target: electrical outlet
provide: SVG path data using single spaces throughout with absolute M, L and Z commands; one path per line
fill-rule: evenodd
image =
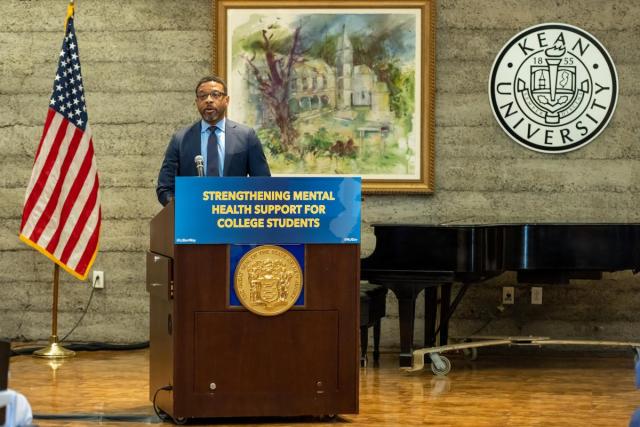
M 542 304 L 542 300 L 543 288 L 541 287 L 532 287 L 531 290 L 531 304 L 540 305 Z
M 104 280 L 104 272 L 102 271 L 93 271 L 93 282 L 92 284 L 95 289 L 103 289 L 105 285 Z
M 514 287 L 503 287 L 502 290 L 502 303 L 505 304 L 514 304 L 515 298 L 515 291 Z

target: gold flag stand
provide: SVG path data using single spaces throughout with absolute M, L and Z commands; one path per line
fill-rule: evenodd
M 75 352 L 65 348 L 58 343 L 57 328 L 58 297 L 59 277 L 59 265 L 54 263 L 53 295 L 52 310 L 52 332 L 49 341 L 49 345 L 33 353 L 34 356 L 44 358 L 57 359 L 71 357 L 75 356 Z

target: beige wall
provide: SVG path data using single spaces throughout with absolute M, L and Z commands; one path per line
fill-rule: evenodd
M 374 244 L 368 224 L 376 222 L 402 223 L 555 221 L 640 222 L 636 193 L 640 184 L 640 149 L 636 137 L 640 96 L 639 5 L 635 0 L 604 1 L 600 0 L 553 1 L 549 0 L 442 0 L 438 1 L 436 131 L 436 193 L 432 196 L 367 196 L 362 252 L 370 252 Z M 147 339 L 148 307 L 144 283 L 144 252 L 148 245 L 148 221 L 159 209 L 154 190 L 158 167 L 171 132 L 197 118 L 193 102 L 193 82 L 211 69 L 211 0 L 117 0 L 105 2 L 78 0 L 76 25 L 86 90 L 88 114 L 93 131 L 101 182 L 104 225 L 95 269 L 105 270 L 107 288 L 96 293 L 87 316 L 72 338 L 76 339 L 123 342 Z M 0 2 L 0 150 L 2 154 L 0 184 L 0 338 L 44 339 L 49 335 L 51 262 L 19 242 L 17 236 L 25 188 L 46 112 L 61 41 L 65 4 L 59 0 L 7 0 Z M 528 151 L 510 140 L 497 125 L 490 110 L 486 88 L 490 67 L 499 49 L 521 29 L 543 22 L 567 22 L 591 32 L 607 47 L 617 66 L 620 82 L 619 103 L 611 124 L 596 141 L 573 153 L 551 156 Z M 513 283 L 514 275 L 504 275 L 488 284 L 471 288 L 452 325 L 452 334 L 466 335 L 494 317 L 483 333 L 534 334 L 561 336 L 637 338 L 640 281 L 629 272 L 607 274 L 602 282 L 579 281 L 568 286 L 545 286 L 543 306 L 528 305 L 528 287 L 517 286 L 516 305 L 496 315 L 502 286 Z M 62 275 L 60 335 L 64 335 L 80 315 L 89 295 L 88 285 Z M 395 300 L 389 295 L 389 317 L 384 321 L 384 346 L 397 346 L 398 339 Z

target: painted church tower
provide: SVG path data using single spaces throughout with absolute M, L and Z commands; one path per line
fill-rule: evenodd
M 351 108 L 353 61 L 353 47 L 346 31 L 345 25 L 343 25 L 343 31 L 341 36 L 338 40 L 336 51 L 336 100 L 338 109 Z

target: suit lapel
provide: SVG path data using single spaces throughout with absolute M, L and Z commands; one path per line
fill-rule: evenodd
M 183 145 L 183 151 L 186 155 L 184 159 L 188 166 L 187 167 L 190 172 L 188 175 L 197 176 L 197 169 L 195 165 L 195 156 L 200 155 L 201 153 L 201 123 L 199 120 L 188 130 L 184 138 Z
M 190 149 L 193 153 L 195 159 L 195 155 L 201 155 L 201 139 L 202 123 L 199 121 L 193 125 L 191 129 L 190 129 L 188 138 Z
M 229 176 L 229 172 L 231 171 L 231 160 L 236 150 L 235 149 L 238 142 L 236 129 L 237 125 L 233 122 L 226 118 L 225 139 L 225 154 L 224 163 L 223 176 Z
M 200 136 L 202 124 L 199 122 L 193 124 L 187 133 L 186 138 L 185 136 L 185 141 L 187 145 L 187 149 L 190 155 L 193 154 L 193 158 L 199 154 L 203 154 L 200 151 Z

